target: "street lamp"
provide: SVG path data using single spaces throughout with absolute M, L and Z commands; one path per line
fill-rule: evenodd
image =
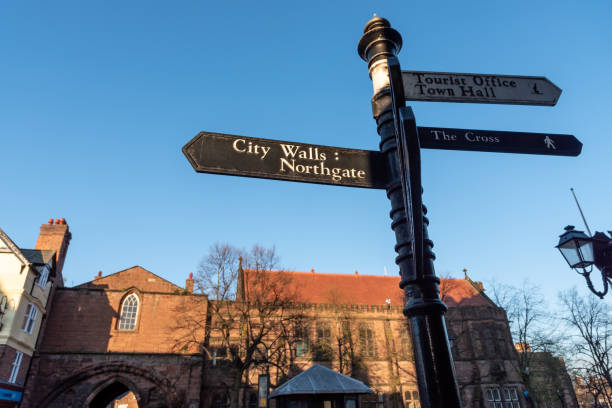
M 556 246 L 570 267 L 586 278 L 587 285 L 592 292 L 602 299 L 608 291 L 609 285 L 612 284 L 612 239 L 603 233 L 597 231 L 591 238 L 582 231 L 575 230 L 573 225 L 565 227 L 565 232 L 559 236 L 559 244 Z M 593 269 L 594 264 L 601 272 L 603 284 L 603 291 L 599 291 L 595 290 L 591 281 L 590 276 Z M 612 232 L 608 232 L 612 237 Z

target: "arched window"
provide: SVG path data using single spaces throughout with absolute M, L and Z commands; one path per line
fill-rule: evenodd
M 134 292 L 125 298 L 122 304 L 120 315 L 119 324 L 119 330 L 134 330 L 136 325 L 136 321 L 138 313 L 139 300 L 137 295 Z

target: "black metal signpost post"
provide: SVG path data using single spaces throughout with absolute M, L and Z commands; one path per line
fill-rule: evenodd
M 422 202 L 420 148 L 573 156 L 580 154 L 582 144 L 572 135 L 493 131 L 466 129 L 418 127 L 411 109 L 405 106 L 405 100 L 546 105 L 553 107 L 562 91 L 545 78 L 495 75 L 401 71 L 397 56 L 402 44 L 401 36 L 386 19 L 375 17 L 367 23 L 358 47 L 359 55 L 367 61 L 374 88 L 372 110 L 380 137 L 380 152 L 332 147 L 208 132 L 201 132 L 183 147 L 183 152 L 195 170 L 200 172 L 368 188 L 386 189 L 391 205 L 391 226 L 396 236 L 397 263 L 406 300 L 404 309 L 412 339 L 422 408 L 460 408 L 461 404 L 444 318 L 447 309 L 439 297 L 439 279 L 435 276 L 433 242 L 428 238 L 426 209 Z
M 433 264 L 434 255 L 432 251 L 433 243 L 428 239 L 427 228 L 428 220 L 424 216 L 426 210 L 421 201 L 420 152 L 418 132 L 412 111 L 404 106 L 404 98 L 399 67 L 395 56 L 402 46 L 401 35 L 384 19 L 376 17 L 366 24 L 358 49 L 359 55 L 368 62 L 369 71 L 374 84 L 374 95 L 372 99 L 372 109 L 380 138 L 380 151 L 386 155 L 391 179 L 387 189 L 387 195 L 391 203 L 392 228 L 396 236 L 396 262 L 400 269 L 401 283 L 406 299 L 404 314 L 409 318 L 421 403 L 422 407 L 452 408 L 461 406 L 461 402 L 444 319 L 446 307 L 439 298 L 439 280 L 435 275 Z

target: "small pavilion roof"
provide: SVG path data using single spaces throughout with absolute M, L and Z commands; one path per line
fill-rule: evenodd
M 362 382 L 315 363 L 311 367 L 280 386 L 276 390 L 270 394 L 270 398 L 292 395 L 315 394 L 360 394 L 373 393 L 373 391 Z

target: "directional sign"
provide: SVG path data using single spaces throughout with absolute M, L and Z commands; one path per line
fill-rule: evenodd
M 552 106 L 556 104 L 562 90 L 544 77 L 526 76 L 516 76 L 481 74 L 414 71 L 402 71 L 402 76 L 405 100 L 448 102 L 487 103 L 498 104 L 541 105 Z
M 384 158 L 380 152 L 341 148 L 300 143 L 205 132 L 201 132 L 183 147 L 183 152 L 195 170 L 200 172 L 284 180 L 357 187 L 384 189 L 388 179 Z
M 576 156 L 580 154 L 583 144 L 572 135 L 497 131 L 463 129 L 445 128 L 418 127 L 421 148 L 460 150 L 485 151 L 490 152 L 517 153 L 568 156 Z
M 385 189 L 389 180 L 384 156 L 379 152 L 299 143 L 207 132 L 201 132 L 183 147 L 183 152 L 195 170 L 199 172 L 294 181 L 356 187 Z M 446 128 L 418 127 L 421 148 L 552 155 L 567 156 L 578 156 L 583 144 L 571 135 L 496 131 Z

